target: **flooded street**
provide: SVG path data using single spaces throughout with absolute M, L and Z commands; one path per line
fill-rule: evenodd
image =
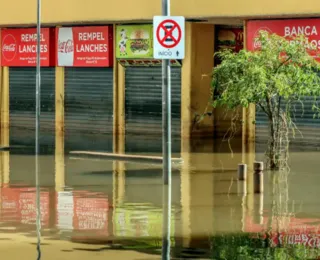
M 301 151 L 291 152 L 291 172 L 274 173 L 264 172 L 264 194 L 253 194 L 253 174 L 250 169 L 254 161 L 263 158 L 262 154 L 244 153 L 234 145 L 233 155 L 226 145 L 218 147 L 206 141 L 200 141 L 188 148 L 191 152 L 185 152 L 186 148 L 182 149 L 181 155 L 183 164 L 173 166 L 172 177 L 171 233 L 171 259 L 315 259 L 319 256 L 320 238 L 319 175 L 319 152 Z M 40 186 L 41 230 L 40 259 L 89 259 L 138 260 L 161 259 L 162 231 L 163 212 L 162 207 L 162 165 L 82 158 L 43 150 L 39 158 L 40 164 Z M 35 160 L 32 149 L 16 149 L 9 152 L 5 151 L 0 153 L 1 170 L 0 221 L 0 253 L 3 259 L 37 259 L 36 197 Z M 237 165 L 243 162 L 248 163 L 249 168 L 247 181 L 237 181 Z

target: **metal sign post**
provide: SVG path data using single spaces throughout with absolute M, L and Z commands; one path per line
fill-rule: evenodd
M 162 0 L 162 16 L 154 16 L 153 21 L 153 44 L 154 48 L 153 59 L 162 59 L 162 143 L 163 165 L 163 223 L 162 258 L 164 260 L 170 260 L 170 242 L 171 208 L 171 180 L 172 176 L 171 171 L 171 64 L 171 60 L 182 60 L 185 56 L 185 18 L 181 16 L 170 16 L 170 0 Z
M 163 144 L 162 142 L 163 148 L 163 179 L 164 185 L 171 185 L 171 71 L 170 60 L 164 58 L 162 61 L 162 117 L 163 123 L 162 121 Z M 162 0 L 163 4 L 162 11 L 164 16 L 170 16 L 170 0 Z
M 36 94 L 36 120 L 35 125 L 36 123 L 35 138 L 35 159 L 36 181 L 36 204 L 37 208 L 36 213 L 36 227 L 38 243 L 37 244 L 37 249 L 38 253 L 37 260 L 41 259 L 41 251 L 40 247 L 41 241 L 41 223 L 40 200 L 40 196 L 39 173 L 39 167 L 40 169 L 39 160 L 39 154 L 40 146 L 39 142 L 40 124 L 40 113 L 41 109 L 40 105 L 41 93 L 41 74 L 40 70 L 41 62 L 40 58 L 41 24 L 41 0 L 37 0 L 37 36 L 36 71 Z
M 171 216 L 171 71 L 170 60 L 164 58 L 162 61 L 162 139 L 163 167 L 163 223 L 162 256 L 162 260 L 170 260 L 170 230 L 171 222 L 170 224 Z M 170 16 L 170 0 L 162 0 L 162 16 Z

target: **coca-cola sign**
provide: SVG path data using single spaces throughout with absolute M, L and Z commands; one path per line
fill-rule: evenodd
M 27 29 L 3 29 L 1 32 L 2 45 L 1 52 L 1 56 L 2 66 L 30 66 L 28 67 L 36 66 L 37 40 L 37 33 L 35 28 L 29 28 Z M 54 38 L 54 29 L 42 28 L 40 36 L 40 54 L 41 66 L 54 66 L 54 59 L 50 59 L 52 50 L 54 54 L 54 45 L 50 44 Z
M 113 65 L 113 54 L 112 27 L 106 26 L 90 26 L 86 27 L 66 27 L 58 28 L 56 35 L 57 62 L 58 66 L 73 67 L 109 67 Z
M 274 20 L 258 20 L 248 21 L 247 26 L 247 50 L 257 50 L 262 46 L 258 39 L 260 31 L 266 31 L 270 33 L 273 33 L 286 38 L 289 41 L 294 44 L 295 40 L 294 38 L 300 35 L 304 35 L 307 39 L 306 46 L 308 53 L 318 61 L 320 61 L 319 55 L 320 53 L 320 19 L 315 18 L 311 19 L 296 19 Z
M 74 52 L 74 45 L 73 40 L 70 40 L 70 39 L 66 41 L 59 41 L 58 46 L 58 52 L 63 53 L 70 53 Z
M 16 46 L 17 44 L 15 39 L 13 35 L 9 34 L 3 38 L 2 51 L 3 56 L 6 60 L 11 61 L 15 58 L 16 54 Z

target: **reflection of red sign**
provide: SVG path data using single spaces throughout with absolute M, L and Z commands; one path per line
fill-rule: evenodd
M 36 28 L 30 28 L 28 29 L 3 29 L 1 32 L 1 37 L 2 41 L 1 48 L 1 60 L 2 66 L 24 66 L 31 67 L 36 66 L 37 39 Z M 47 28 L 41 29 L 40 48 L 40 52 L 41 66 L 53 66 L 54 59 L 50 59 L 51 52 L 55 46 L 50 44 L 53 38 L 52 36 L 55 30 Z
M 307 247 L 314 248 L 320 248 L 320 234 L 306 233 L 286 233 L 285 232 L 278 234 L 274 233 L 271 237 L 273 244 L 272 246 L 285 245 L 303 245 Z
M 30 224 L 34 225 L 36 222 L 36 192 L 35 188 L 2 188 L 1 203 L 1 220 L 7 222 L 12 222 L 24 224 Z M 40 192 L 40 204 L 41 218 L 41 222 L 43 226 L 48 226 L 49 222 L 49 192 Z
M 101 197 L 89 197 L 90 193 L 81 193 L 77 194 L 83 196 L 83 197 L 74 196 L 74 214 L 73 225 L 75 230 L 102 232 L 104 235 L 108 235 L 108 210 L 109 204 L 107 198 Z
M 257 38 L 260 30 L 264 30 L 270 33 L 274 33 L 280 36 L 285 37 L 289 40 L 294 42 L 294 38 L 300 35 L 304 35 L 308 40 L 309 45 L 316 48 L 316 50 L 309 51 L 310 55 L 314 57 L 319 53 L 320 47 L 320 19 L 292 19 L 288 20 L 265 20 L 249 21 L 247 24 L 247 50 L 256 50 L 260 48 L 260 44 Z M 320 60 L 318 57 L 317 59 L 319 62 Z
M 36 190 L 33 188 L 25 188 L 20 190 L 20 196 L 19 201 L 20 205 L 21 221 L 22 224 L 35 224 L 36 222 L 36 215 L 37 217 L 36 211 L 37 207 L 36 202 Z M 41 225 L 44 226 L 48 226 L 49 224 L 49 192 L 41 192 L 40 195 L 40 205 L 41 221 Z
M 176 21 L 169 19 L 161 22 L 158 26 L 156 36 L 157 34 L 157 39 L 160 45 L 165 48 L 173 48 L 177 46 L 180 42 L 182 34 L 181 29 L 179 25 Z M 177 31 L 177 39 L 173 34 L 176 29 Z M 162 30 L 164 33 L 162 37 L 161 35 Z
M 6 222 L 16 222 L 14 223 L 20 222 L 21 217 L 19 207 L 19 194 L 16 189 L 10 188 L 2 188 L 1 191 L 1 221 Z
M 57 51 L 56 56 L 58 66 L 75 67 L 111 67 L 113 64 L 113 43 L 112 36 L 113 38 L 112 27 L 106 26 L 89 26 L 85 27 L 63 27 L 57 29 L 56 38 L 56 47 Z
M 312 224 L 315 222 L 319 222 L 320 219 L 305 219 L 291 218 L 288 222 L 287 226 L 278 232 L 275 232 L 278 230 L 277 221 L 273 221 L 271 229 L 271 237 L 273 246 L 289 244 L 290 245 L 303 245 L 309 247 L 315 247 L 320 248 L 320 231 L 317 225 Z M 256 224 L 251 217 L 248 216 L 246 219 L 246 232 L 257 233 L 266 233 L 268 229 L 268 217 L 263 217 L 263 224 Z

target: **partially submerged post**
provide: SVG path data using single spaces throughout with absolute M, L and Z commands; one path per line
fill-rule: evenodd
M 263 168 L 264 170 L 263 162 L 254 162 L 253 169 L 254 167 L 254 193 L 263 193 L 264 189 L 263 180 Z
M 246 180 L 247 176 L 247 165 L 245 164 L 239 164 L 238 167 L 238 180 L 242 181 Z

